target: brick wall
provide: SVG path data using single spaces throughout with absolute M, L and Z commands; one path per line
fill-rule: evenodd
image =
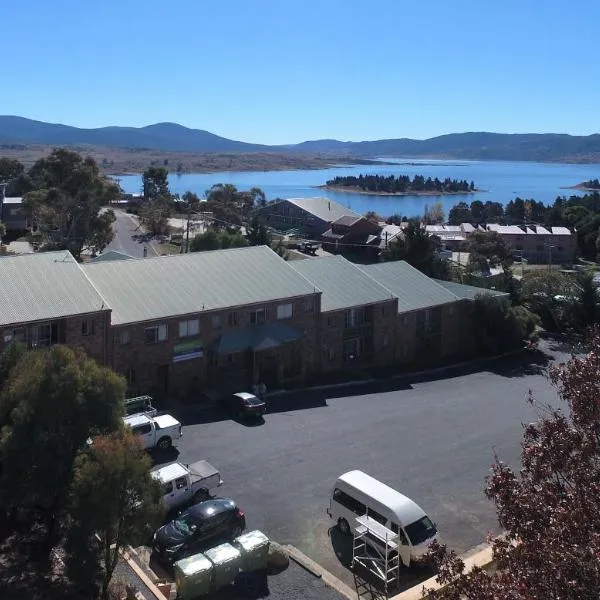
M 291 366 L 301 360 L 302 368 L 298 377 L 303 377 L 306 372 L 314 370 L 320 303 L 320 293 L 307 296 L 224 310 L 197 313 L 149 322 L 114 326 L 111 338 L 111 363 L 114 369 L 127 377 L 130 382 L 130 393 L 151 393 L 159 396 L 163 395 L 184 394 L 199 391 L 206 386 L 209 379 L 212 387 L 216 380 L 229 377 L 234 373 L 246 373 L 246 362 L 243 352 L 233 354 L 231 359 L 227 356 L 213 354 L 211 350 L 222 335 L 252 327 L 251 312 L 265 309 L 265 323 L 284 323 L 295 329 L 302 337 L 299 351 L 293 352 L 286 343 L 266 353 L 274 354 L 280 366 L 282 374 L 291 372 Z M 186 342 L 201 341 L 202 355 L 184 360 L 174 361 L 178 346 Z M 145 329 L 163 325 L 167 326 L 167 339 L 153 344 L 146 343 Z M 200 334 L 181 338 L 179 334 L 179 324 L 183 321 L 190 321 L 199 320 Z M 277 320 L 277 307 L 282 304 L 293 304 L 292 318 Z M 307 302 L 312 302 L 313 311 L 307 311 Z M 240 381 L 241 390 L 249 384 L 245 381 Z

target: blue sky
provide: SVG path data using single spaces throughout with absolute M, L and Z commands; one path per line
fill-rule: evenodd
M 111 125 L 139 126 L 168 120 L 248 142 L 291 143 L 308 139 L 331 138 L 354 140 L 404 137 L 425 138 L 446 133 L 465 131 L 597 133 L 600 84 L 598 77 L 600 4 L 597 0 L 490 0 L 172 0 L 107 0 L 103 3 L 78 0 L 23 0 L 4 2 L 1 11 L 3 60 L 0 112 L 83 127 Z

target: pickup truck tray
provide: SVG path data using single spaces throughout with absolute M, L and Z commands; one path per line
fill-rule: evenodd
M 209 462 L 205 460 L 201 460 L 191 464 L 187 466 L 191 475 L 200 479 L 204 479 L 216 476 L 220 477 L 219 470 L 212 466 Z

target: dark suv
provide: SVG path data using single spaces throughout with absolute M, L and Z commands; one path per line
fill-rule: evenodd
M 152 549 L 159 559 L 171 564 L 182 558 L 204 550 L 237 537 L 246 529 L 245 514 L 239 509 L 233 500 L 226 498 L 219 498 L 202 502 L 191 507 L 155 532 L 153 539 Z

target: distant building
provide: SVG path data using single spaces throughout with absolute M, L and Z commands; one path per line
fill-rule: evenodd
M 22 201 L 22 197 L 4 197 L 0 191 L 0 222 L 4 223 L 8 231 L 22 231 L 28 229 L 30 224 L 23 210 Z
M 288 231 L 294 229 L 300 233 L 314 240 L 320 240 L 322 234 L 331 228 L 332 223 L 345 216 L 357 219 L 362 216 L 338 203 L 321 197 L 307 198 L 287 199 L 272 203 L 258 209 L 254 212 L 269 226 L 279 231 Z
M 576 235 L 565 227 L 545 227 L 538 225 L 512 225 L 488 224 L 474 225 L 467 222 L 457 226 L 443 225 L 428 225 L 426 229 L 427 233 L 440 237 L 445 248 L 449 250 L 457 251 L 462 249 L 470 234 L 476 231 L 493 231 L 498 233 L 508 246 L 514 250 L 516 256 L 533 263 L 572 263 L 575 257 L 576 245 Z
M 379 225 L 360 216 L 344 215 L 332 223 L 330 229 L 323 233 L 321 237 L 323 249 L 329 252 L 337 254 L 349 254 L 369 256 L 373 259 L 377 257 L 379 251 L 381 228 Z

